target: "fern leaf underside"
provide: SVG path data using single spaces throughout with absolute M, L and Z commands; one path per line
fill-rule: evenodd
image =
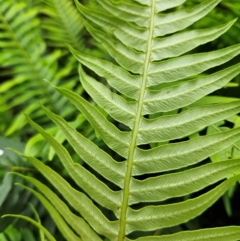
M 81 53 L 70 47 L 72 53 L 80 63 L 79 72 L 82 85 L 97 105 L 103 109 L 117 122 L 123 124 L 124 128 L 120 130 L 117 125 L 101 114 L 97 108 L 76 93 L 63 88 L 55 88 L 69 99 L 86 118 L 100 135 L 108 147 L 125 161 L 118 161 L 76 131 L 62 118 L 43 108 L 49 117 L 62 131 L 76 152 L 87 164 L 104 178 L 106 182 L 82 166 L 74 162 L 66 149 L 38 125 L 29 119 L 30 124 L 42 134 L 55 150 L 71 177 L 85 192 L 80 192 L 70 186 L 62 177 L 33 157 L 25 156 L 57 189 L 64 197 L 68 204 L 80 213 L 81 218 L 72 213 L 53 192 L 33 178 L 25 177 L 43 192 L 46 197 L 39 196 L 55 219 L 59 220 L 52 210 L 55 207 L 65 220 L 65 225 L 70 225 L 82 239 L 79 239 L 70 229 L 63 229 L 63 233 L 67 240 L 102 240 L 102 235 L 112 241 L 131 240 L 129 235 L 137 231 L 153 231 L 181 224 L 201 214 L 229 189 L 239 178 L 240 160 L 228 160 L 218 163 L 200 164 L 201 161 L 233 144 L 240 139 L 240 128 L 209 135 L 203 135 L 197 138 L 188 138 L 192 134 L 201 130 L 208 126 L 240 112 L 240 102 L 220 103 L 189 108 L 188 106 L 225 85 L 240 72 L 239 63 L 215 73 L 197 76 L 211 68 L 225 63 L 240 53 L 240 44 L 226 48 L 206 53 L 188 54 L 194 48 L 217 38 L 231 27 L 234 21 L 213 28 L 182 31 L 209 13 L 221 1 L 217 0 L 207 0 L 192 9 L 184 9 L 184 0 L 139 0 L 115 3 L 109 0 L 96 0 L 93 5 L 84 6 L 76 2 L 78 9 L 86 19 L 86 28 L 96 40 L 100 42 L 109 54 L 116 62 L 115 64 Z M 205 240 L 236 240 L 240 238 L 240 227 L 215 228 L 188 232 L 181 232 L 171 235 L 140 237 L 136 240 L 154 241 Z M 198 197 L 171 204 L 170 199 L 191 194 L 224 179 L 226 180 Z M 86 66 L 99 76 L 105 78 L 110 88 L 88 75 L 85 71 Z M 111 211 L 114 218 L 110 220 L 103 214 L 99 205 Z M 116 185 L 116 191 L 111 188 L 108 182 Z M 82 222 L 77 228 L 72 222 Z M 150 148 L 154 143 L 159 143 L 156 147 Z M 147 175 L 143 180 L 142 175 Z M 196 163 L 199 167 L 193 167 Z

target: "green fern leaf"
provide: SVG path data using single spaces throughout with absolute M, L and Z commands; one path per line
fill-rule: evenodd
M 68 203 L 85 219 L 88 226 L 98 239 L 103 236 L 112 241 L 131 241 L 130 235 L 137 231 L 154 231 L 181 224 L 195 218 L 206 210 L 239 180 L 240 159 L 205 164 L 200 162 L 216 153 L 232 145 L 240 139 L 240 128 L 204 135 L 194 138 L 188 137 L 210 126 L 240 112 L 240 101 L 210 104 L 203 98 L 210 93 L 224 86 L 240 73 L 239 64 L 211 74 L 206 73 L 209 69 L 224 64 L 240 53 L 240 44 L 212 52 L 192 54 L 188 52 L 194 48 L 218 37 L 230 28 L 234 21 L 210 29 L 188 30 L 187 27 L 207 15 L 221 1 L 217 0 L 205 1 L 191 9 L 183 7 L 184 0 L 142 0 L 115 2 L 111 0 L 97 0 L 84 6 L 76 1 L 77 8 L 86 19 L 86 28 L 116 62 L 114 64 L 82 53 L 71 47 L 70 50 L 80 63 L 79 71 L 81 83 L 95 103 L 91 103 L 78 94 L 64 88 L 55 89 L 68 98 L 85 117 L 112 151 L 116 153 L 112 157 L 74 129 L 62 118 L 43 108 L 50 119 L 56 123 L 76 152 L 94 171 L 93 173 L 73 161 L 68 151 L 40 126 L 28 118 L 31 125 L 51 144 L 65 168 L 75 182 L 83 191 L 76 190 L 58 174 L 35 158 L 26 155 L 27 160 L 39 170 L 60 193 Z M 226 227 L 215 229 L 208 229 L 165 235 L 140 237 L 136 240 L 154 241 L 205 240 L 210 238 L 214 240 L 234 241 L 240 238 L 240 227 Z M 66 216 L 66 209 L 61 210 L 62 202 L 48 189 L 32 178 L 24 177 L 38 187 L 48 200 L 35 193 L 48 207 L 50 201 L 62 216 Z M 216 185 L 211 190 L 189 200 L 172 202 L 172 198 L 180 197 L 197 192 L 212 184 Z M 85 68 L 90 68 L 97 76 L 105 78 L 109 86 L 103 84 L 89 75 Z M 116 122 L 111 121 L 98 110 L 103 108 Z M 112 213 L 111 218 L 104 214 L 105 208 Z M 82 234 L 79 230 L 80 237 L 84 240 L 90 240 Z M 151 143 L 159 143 L 156 147 L 150 148 Z M 121 123 L 124 127 L 119 129 L 117 123 Z M 66 217 L 65 223 L 71 225 Z M 65 234 L 67 241 L 71 239 Z M 117 154 L 122 157 L 116 159 Z M 147 176 L 154 173 L 154 177 Z
M 13 3 L 11 0 L 0 0 L 0 48 L 1 52 L 0 59 L 0 65 L 1 69 L 0 76 L 4 80 L 0 87 L 0 104 L 1 102 L 0 112 L 6 114 L 8 111 L 12 122 L 10 126 L 8 122 L 8 129 L 4 131 L 7 136 L 20 129 L 26 124 L 26 120 L 19 110 L 19 107 L 25 113 L 30 115 L 35 119 L 46 120 L 43 114 L 39 109 L 39 100 L 42 104 L 46 104 L 49 108 L 58 112 L 66 102 L 66 99 L 48 85 L 44 79 L 50 80 L 54 84 L 59 84 L 63 78 L 67 76 L 71 70 L 71 65 L 67 66 L 62 70 L 58 70 L 58 60 L 62 54 L 59 49 L 47 55 L 47 47 L 41 32 L 41 22 L 39 16 L 39 7 L 29 7 L 26 2 L 22 1 Z M 65 85 L 71 88 L 76 82 L 74 78 Z M 32 103 L 30 106 L 26 104 Z M 65 117 L 68 114 L 64 113 Z
M 97 241 L 101 240 L 89 226 L 83 219 L 78 216 L 73 214 L 69 209 L 66 204 L 62 201 L 61 201 L 59 197 L 47 187 L 36 179 L 17 174 L 18 175 L 35 185 L 36 187 L 44 193 L 48 193 L 49 195 L 49 199 L 53 201 L 50 201 L 54 203 L 58 206 L 55 206 L 55 211 L 54 208 L 44 196 L 37 192 L 33 190 L 28 188 L 28 190 L 34 194 L 35 196 L 39 198 L 52 215 L 54 219 L 55 222 L 57 223 L 59 219 L 62 219 L 59 215 L 56 210 L 61 210 L 65 220 L 71 226 L 75 232 L 82 236 L 84 240 L 89 240 L 93 239 Z M 67 225 L 66 225 L 62 222 L 62 226 L 67 228 L 68 232 L 70 232 Z M 68 234 L 67 232 L 65 236 L 69 235 Z M 74 239 L 69 239 L 72 240 Z
M 53 0 L 49 0 L 45 1 L 40 1 L 38 4 L 40 8 L 41 13 L 48 17 L 43 18 L 42 26 L 45 31 L 44 36 L 49 46 L 53 46 L 54 48 L 59 47 L 66 47 L 65 44 L 70 44 L 76 48 L 81 50 L 82 41 L 81 32 L 84 27 L 82 17 L 74 6 L 73 2 L 64 0 L 59 1 Z

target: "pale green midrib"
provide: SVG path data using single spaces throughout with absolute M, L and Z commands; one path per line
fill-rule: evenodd
M 43 90 L 43 91 L 48 98 L 49 100 L 49 102 L 53 110 L 55 110 L 55 107 L 52 101 L 51 96 L 46 87 L 41 77 L 38 72 L 35 68 L 34 64 L 30 61 L 30 58 L 28 54 L 25 50 L 25 49 L 22 45 L 20 41 L 11 27 L 6 20 L 2 13 L 0 13 L 1 18 L 9 32 L 12 36 L 13 40 L 14 39 L 18 46 L 22 54 L 22 55 L 30 67 L 32 71 L 36 77 L 36 78 L 38 82 L 40 87 L 41 86 Z
M 151 11 L 151 18 L 150 23 L 148 43 L 147 47 L 146 56 L 144 63 L 143 75 L 142 80 L 142 84 L 140 92 L 140 95 L 138 103 L 138 107 L 137 111 L 131 139 L 129 151 L 127 163 L 127 169 L 124 182 L 123 195 L 123 199 L 120 211 L 121 211 L 120 215 L 118 241 L 124 241 L 125 236 L 126 222 L 127 211 L 128 207 L 130 183 L 132 175 L 133 162 L 136 145 L 137 138 L 139 129 L 140 120 L 142 113 L 145 92 L 147 81 L 148 68 L 149 66 L 150 58 L 152 47 L 152 43 L 154 26 L 155 6 L 155 1 L 157 0 L 152 0 Z

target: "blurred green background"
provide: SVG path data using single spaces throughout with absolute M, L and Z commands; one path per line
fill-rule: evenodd
M 42 137 L 33 130 L 27 123 L 23 113 L 27 114 L 50 133 L 56 137 L 58 141 L 67 145 L 63 135 L 49 120 L 41 110 L 40 105 L 44 105 L 70 122 L 72 126 L 104 149 L 104 144 L 82 115 L 78 113 L 66 99 L 54 90 L 49 83 L 71 89 L 87 98 L 89 98 L 82 88 L 78 79 L 77 62 L 69 52 L 66 43 L 81 51 L 88 52 L 102 58 L 109 58 L 106 54 L 84 29 L 83 21 L 72 0 L 0 0 L 0 217 L 6 213 L 23 214 L 41 220 L 42 224 L 60 241 L 64 240 L 41 203 L 27 191 L 13 184 L 22 180 L 7 173 L 11 171 L 23 172 L 36 177 L 43 182 L 46 182 L 39 173 L 27 164 L 24 160 L 7 147 L 10 147 L 22 152 L 35 156 L 57 171 L 73 185 L 68 175 L 63 169 L 54 152 L 45 142 Z M 240 225 L 240 188 L 237 184 L 213 206 L 199 217 L 183 225 L 164 230 L 164 232 L 169 233 L 179 230 L 185 230 L 230 225 Z M 27 222 L 10 218 L 0 219 L 0 241 L 28 241 L 43 240 L 42 234 Z M 190 28 L 204 28 L 223 24 L 240 16 L 240 0 L 224 0 L 206 17 L 195 24 Z M 200 52 L 206 52 L 240 43 L 240 18 L 229 31 L 213 42 L 198 47 L 195 51 Z M 212 94 L 203 100 L 207 103 L 214 103 L 220 101 L 228 102 L 240 97 L 240 75 L 224 88 Z M 235 143 L 235 145 L 209 158 L 213 162 L 227 159 L 240 157 L 240 143 Z M 212 133 L 225 130 L 229 128 L 240 126 L 240 117 L 237 115 L 227 120 L 209 127 L 206 132 Z M 201 2 L 200 0 L 189 0 L 184 4 L 192 7 Z M 69 145 L 68 150 L 73 155 L 74 161 L 82 163 L 75 155 Z M 240 61 L 240 56 L 232 60 L 229 65 Z

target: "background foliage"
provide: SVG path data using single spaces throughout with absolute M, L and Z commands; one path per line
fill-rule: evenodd
M 20 171 L 38 178 L 44 183 L 45 179 L 20 157 L 6 148 L 11 147 L 30 155 L 37 156 L 45 163 L 57 171 L 71 183 L 69 176 L 61 167 L 59 161 L 55 157 L 53 149 L 29 126 L 23 113 L 28 115 L 63 144 L 65 140 L 62 132 L 52 125 L 39 106 L 43 104 L 51 110 L 60 115 L 70 122 L 72 127 L 76 128 L 85 136 L 103 148 L 109 151 L 102 141 L 81 114 L 75 113 L 75 110 L 62 95 L 55 91 L 47 81 L 52 84 L 73 90 L 88 99 L 88 95 L 84 91 L 78 80 L 78 68 L 77 62 L 66 46 L 68 44 L 83 52 L 90 51 L 92 55 L 108 58 L 98 45 L 85 30 L 83 26 L 83 20 L 76 8 L 73 1 L 67 0 L 39 0 L 35 1 L 27 0 L 0 0 L 0 150 L 5 151 L 0 157 L 0 216 L 6 213 L 24 214 L 39 219 L 28 203 L 32 203 L 42 222 L 59 241 L 64 240 L 46 211 L 40 203 L 31 193 L 14 185 L 15 182 L 22 182 L 22 179 L 6 174 L 10 171 Z M 237 185 L 200 217 L 180 226 L 164 230 L 167 233 L 180 230 L 220 226 L 233 224 L 240 225 L 240 211 L 238 203 L 240 192 L 239 187 Z M 43 240 L 43 236 L 27 222 L 11 219 L 0 219 L 0 241 Z M 236 0 L 224 0 L 207 16 L 192 27 L 208 27 L 214 23 L 218 25 L 240 16 L 240 2 Z M 215 41 L 199 47 L 196 51 L 209 51 L 232 45 L 240 42 L 240 20 L 237 21 L 232 28 Z M 238 76 L 222 89 L 205 98 L 206 103 L 214 103 L 220 100 L 226 102 L 240 98 L 240 77 Z M 240 158 L 240 153 L 240 142 L 211 157 L 211 161 L 215 162 L 229 158 Z M 218 123 L 208 128 L 207 133 L 213 133 L 240 126 L 240 117 L 236 115 L 224 122 Z M 193 0 L 186 3 L 193 6 L 201 1 Z M 240 62 L 239 55 L 228 64 Z M 73 154 L 74 161 L 81 163 L 79 159 Z M 219 213 L 218 209 L 225 210 Z M 70 153 L 71 147 L 67 146 Z

